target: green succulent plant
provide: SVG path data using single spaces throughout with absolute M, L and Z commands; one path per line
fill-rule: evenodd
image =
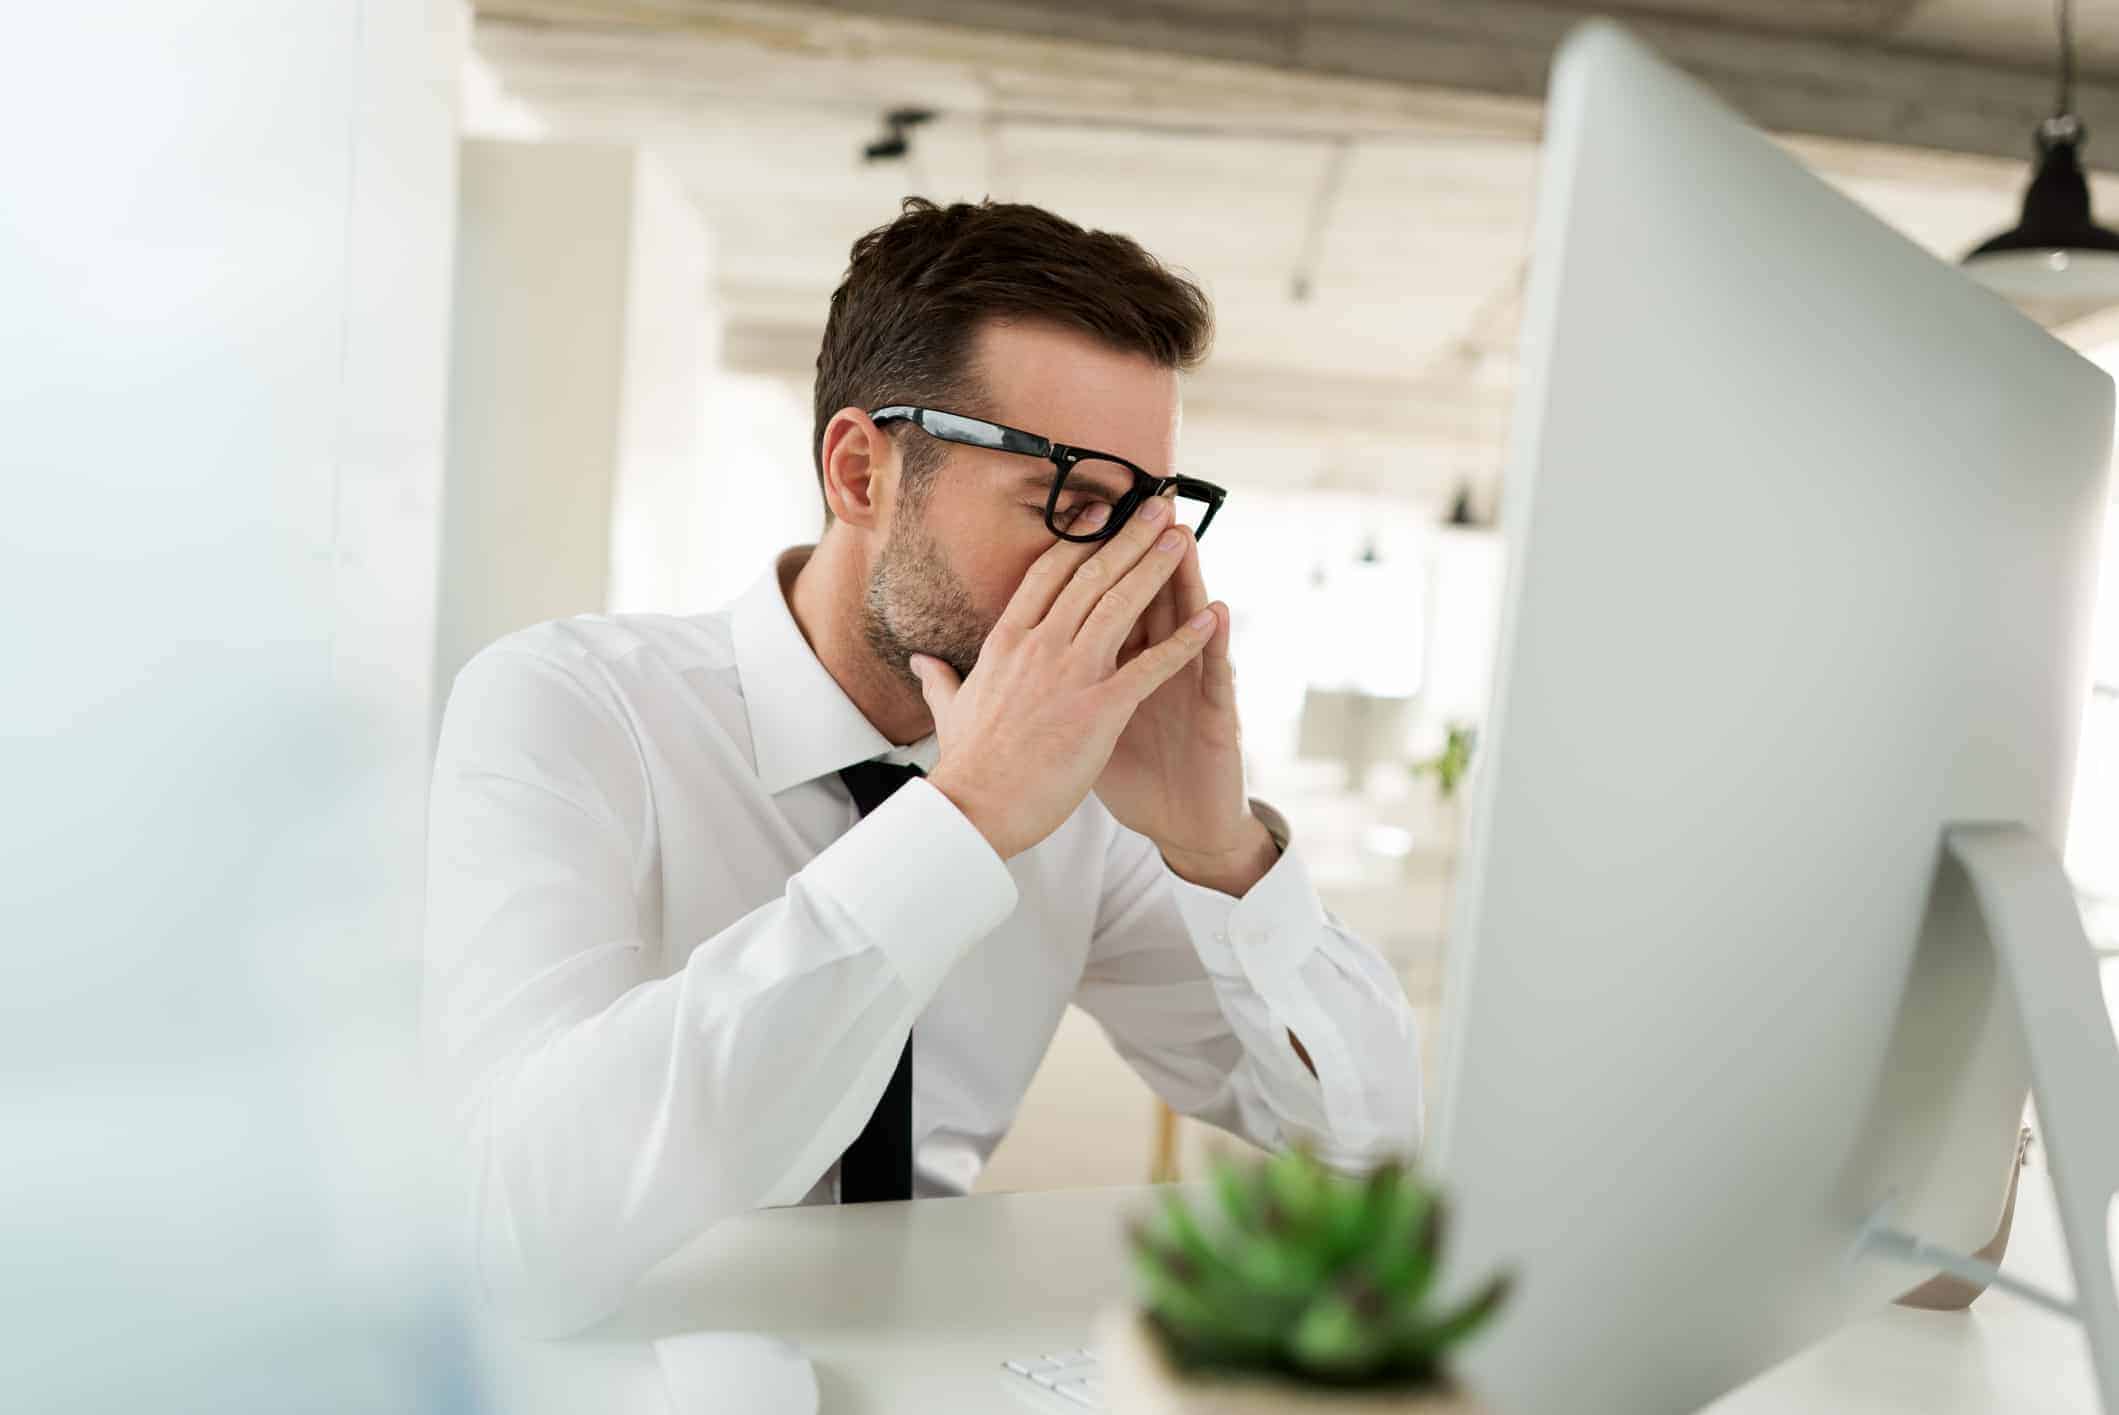
M 1406 1167 L 1390 1162 L 1359 1179 L 1334 1173 L 1300 1148 L 1245 1165 L 1223 1158 L 1214 1165 L 1215 1204 L 1196 1214 L 1180 1190 L 1165 1190 L 1159 1210 L 1129 1231 L 1139 1301 L 1180 1368 L 1276 1372 L 1321 1384 L 1442 1384 L 1446 1357 L 1489 1320 L 1505 1300 L 1511 1280 L 1498 1274 L 1461 1304 L 1445 1309 L 1432 1299 L 1444 1222 L 1442 1198 Z

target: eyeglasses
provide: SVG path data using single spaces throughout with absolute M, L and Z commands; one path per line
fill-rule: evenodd
M 1057 444 L 1046 438 L 980 419 L 929 408 L 891 404 L 868 414 L 877 425 L 906 421 L 936 439 L 1043 459 L 1055 466 L 1045 506 L 1045 523 L 1053 535 L 1078 544 L 1103 540 L 1116 533 L 1147 498 L 1175 491 L 1176 522 L 1190 527 L 1196 539 L 1202 538 L 1227 494 L 1223 487 L 1188 476 L 1157 477 L 1125 459 L 1112 454 Z M 1068 529 L 1070 520 L 1095 500 L 1110 505 L 1110 513 L 1103 525 L 1085 533 Z

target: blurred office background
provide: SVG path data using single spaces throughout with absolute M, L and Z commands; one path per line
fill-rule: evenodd
M 1948 261 L 2016 219 L 2036 122 L 2050 110 L 2055 38 L 2048 0 L 1645 0 L 1610 4 L 1211 0 L 1087 6 L 1062 0 L 858 0 L 785 6 L 698 0 L 318 0 L 300 5 L 231 3 L 41 7 L 1 23 L 0 456 L 13 509 L 0 522 L 10 640 L 8 857 L 26 903 L 5 961 L 4 1106 L 39 1158 L 0 1175 L 3 1211 L 53 1270 L 82 1258 L 63 1238 L 89 1222 L 135 1235 L 111 1276 L 173 1271 L 232 1242 L 257 1264 L 234 1309 L 297 1320 L 271 1276 L 315 1263 L 393 1293 L 433 1258 L 379 1216 L 420 1208 L 412 1095 L 424 765 L 452 673 L 493 636 L 564 613 L 712 608 L 821 523 L 809 449 L 809 377 L 827 301 L 856 235 L 891 218 L 901 197 L 1022 200 L 1134 237 L 1207 287 L 1220 325 L 1214 356 L 1186 387 L 1182 467 L 1233 489 L 1204 557 L 1213 592 L 1231 602 L 1253 790 L 1287 812 L 1329 905 L 1391 957 L 1426 1024 L 1432 1069 L 1449 901 L 1492 658 L 1501 564 L 1500 502 L 1546 59 L 1571 19 L 1616 10 L 1881 219 Z M 1070 1019 L 984 1182 L 990 1188 L 1140 1182 L 1159 1153 L 1157 1107 L 1084 1019 Z M 2119 947 L 2119 580 L 2108 561 L 2068 858 L 2102 947 Z M 2119 219 L 2118 9 L 2085 5 L 2075 35 L 2098 209 Z M 2119 309 L 2089 304 L 2058 321 L 2060 337 L 2119 368 Z M 285 1170 L 253 1162 L 291 1135 L 300 1146 Z M 1184 1126 L 1175 1157 L 1193 1167 L 1207 1138 Z M 441 1347 L 418 1379 L 448 1382 Z M 261 1249 L 257 1215 L 286 1219 Z
M 455 318 L 456 384 L 450 496 L 491 494 L 480 532 L 445 516 L 442 674 L 493 634 L 554 612 L 710 606 L 745 586 L 780 547 L 813 538 L 819 518 L 808 444 L 810 377 L 827 301 L 856 235 L 891 218 L 902 195 L 1038 202 L 1086 225 L 1125 232 L 1201 279 L 1217 305 L 1215 353 L 1186 387 L 1181 462 L 1235 492 L 1203 554 L 1214 592 L 1231 602 L 1253 791 L 1288 811 L 1330 907 L 1388 952 L 1427 1023 L 1432 1089 L 1443 939 L 1466 788 L 1432 768 L 1459 728 L 1475 768 L 1501 588 L 1499 503 L 1536 164 L 1544 47 L 1563 25 L 1561 7 L 1235 3 L 1092 7 L 1069 4 L 600 5 L 572 0 L 500 0 L 478 6 L 465 57 Z M 1707 59 L 1726 94 L 1782 126 L 1805 160 L 1910 238 L 1951 260 L 2014 219 L 2031 131 L 1990 104 L 2045 99 L 2056 35 L 2046 0 L 1857 5 L 1720 1 L 1648 5 L 1647 33 Z M 1073 1014 L 985 1186 L 1136 1182 L 1151 1170 L 1155 1105 L 1085 1018 Z M 2074 855 L 2087 889 L 2112 891 L 2117 836 L 2119 749 L 2111 697 L 2097 700 Z M 563 357 L 600 390 L 586 447 L 547 435 L 561 383 L 487 384 L 491 342 L 524 361 Z M 2119 25 L 2108 12 L 2082 23 L 2084 70 L 2119 69 Z M 2090 309 L 2065 332 L 2092 350 L 2119 336 Z M 580 331 L 612 321 L 601 366 L 584 370 Z M 523 586 L 455 617 L 451 592 L 477 598 L 505 581 Z M 1205 1132 L 1185 1124 L 1179 1161 L 1195 1163 Z M 2097 178 L 2104 205 L 2119 214 L 2119 181 Z

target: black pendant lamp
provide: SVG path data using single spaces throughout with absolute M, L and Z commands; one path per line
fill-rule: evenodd
M 2055 113 L 2036 129 L 2038 159 L 2017 226 L 1983 243 L 1964 257 L 1964 269 L 2047 325 L 2058 325 L 2119 302 L 2119 234 L 2095 223 L 2080 151 L 2087 134 L 2073 107 L 2074 58 L 2070 0 L 2059 0 L 2060 72 Z

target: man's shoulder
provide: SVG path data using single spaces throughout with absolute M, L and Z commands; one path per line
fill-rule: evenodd
M 716 717 L 735 677 L 726 611 L 696 615 L 624 614 L 581 615 L 538 623 L 500 637 L 476 653 L 450 683 L 437 760 L 448 761 L 459 755 L 494 756 L 518 748 L 541 750 L 557 739 L 572 742 L 577 750 L 592 742 L 637 744 L 641 733 L 674 722 L 694 731 L 700 707 Z
M 603 681 L 621 678 L 645 660 L 661 670 L 680 672 L 728 668 L 734 663 L 728 608 L 687 616 L 647 613 L 587 614 L 546 621 L 504 635 L 481 650 L 477 658 L 531 658 L 574 676 L 587 673 Z
M 449 714 L 535 725 L 554 717 L 596 720 L 630 733 L 645 721 L 666 719 L 672 703 L 686 710 L 736 696 L 734 659 L 726 610 L 693 615 L 631 614 L 579 615 L 535 624 L 499 637 L 472 656 L 448 686 Z

